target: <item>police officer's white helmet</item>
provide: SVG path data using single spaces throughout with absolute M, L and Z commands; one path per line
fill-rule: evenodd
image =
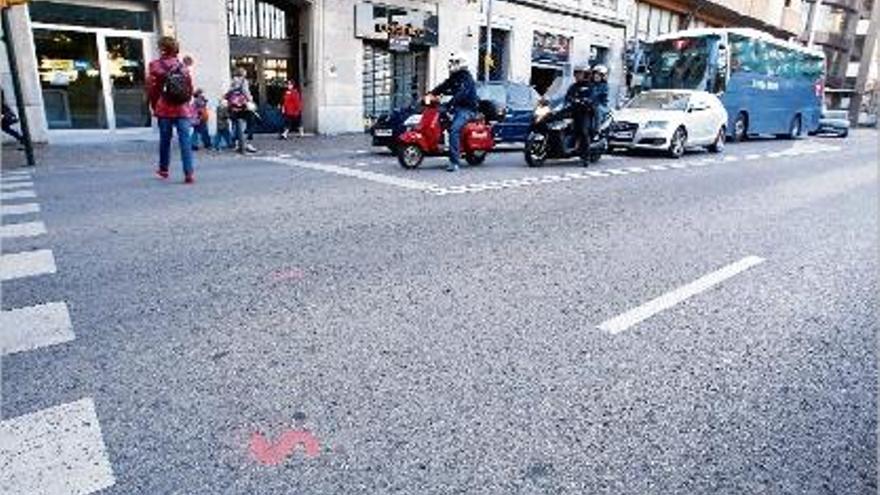
M 459 52 L 453 52 L 450 56 L 448 63 L 450 70 L 465 69 L 468 67 L 468 60 L 467 56 L 463 53 Z
M 593 69 L 593 72 L 602 75 L 603 77 L 607 77 L 609 72 L 607 67 L 604 65 L 598 64 L 600 65 L 596 65 Z

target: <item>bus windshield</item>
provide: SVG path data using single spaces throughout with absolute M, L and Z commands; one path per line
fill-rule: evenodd
M 710 49 L 717 44 L 712 42 L 719 38 L 715 36 L 703 36 L 701 37 L 686 37 L 656 42 L 650 45 L 648 55 L 647 87 L 659 89 L 704 89 L 708 69 L 710 65 Z

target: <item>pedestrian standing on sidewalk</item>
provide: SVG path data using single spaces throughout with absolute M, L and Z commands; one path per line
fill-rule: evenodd
M 247 71 L 243 68 L 239 67 L 235 71 L 230 87 L 225 96 L 228 106 L 237 148 L 240 153 L 251 152 L 256 152 L 256 149 L 249 143 L 245 142 L 245 131 L 253 103 L 253 99 L 250 89 L 248 80 L 246 79 Z
M 147 91 L 151 108 L 158 121 L 160 135 L 159 152 L 159 163 L 155 174 L 162 179 L 167 179 L 169 175 L 170 152 L 172 135 L 175 129 L 177 133 L 183 170 L 185 176 L 184 183 L 194 184 L 193 155 L 191 140 L 190 108 L 189 104 L 193 91 L 192 79 L 188 68 L 178 59 L 179 45 L 175 37 L 163 36 L 157 41 L 160 58 L 150 62 L 147 83 Z
M 12 127 L 19 122 L 19 118 L 12 109 L 6 104 L 5 95 L 0 89 L 0 100 L 2 100 L 2 131 L 14 138 L 21 146 L 25 146 L 24 137 Z
M 302 102 L 300 93 L 296 85 L 295 81 L 291 80 L 287 82 L 287 88 L 282 98 L 281 109 L 284 119 L 284 127 L 279 139 L 288 139 L 290 131 L 298 132 L 302 137 L 301 116 Z
M 214 139 L 214 149 L 218 151 L 222 148 L 220 148 L 221 140 L 224 144 L 224 149 L 228 149 L 233 148 L 233 140 L 230 129 L 230 114 L 228 104 L 225 98 L 221 98 L 216 109 L 216 118 L 217 132 Z
M 208 125 L 209 118 L 208 107 L 208 101 L 204 94 L 203 90 L 199 88 L 195 90 L 191 106 L 193 131 L 192 140 L 192 149 L 196 152 L 199 148 L 199 139 L 206 150 L 211 148 L 211 140 Z

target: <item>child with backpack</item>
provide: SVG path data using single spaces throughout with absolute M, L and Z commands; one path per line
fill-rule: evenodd
M 159 162 L 155 174 L 162 179 L 168 179 L 169 172 L 171 140 L 173 132 L 177 132 L 185 183 L 190 184 L 194 183 L 194 164 L 191 138 L 192 134 L 189 103 L 193 93 L 192 79 L 188 68 L 178 59 L 179 47 L 177 40 L 169 36 L 162 36 L 158 42 L 160 58 L 150 62 L 147 81 L 147 92 L 151 109 L 158 121 L 160 135 L 159 150 Z
M 199 149 L 198 141 L 201 139 L 203 146 L 207 149 L 211 148 L 211 140 L 208 127 L 209 116 L 208 105 L 208 101 L 201 88 L 195 90 L 191 106 L 193 131 L 192 138 L 192 147 L 195 152 Z
M 250 143 L 246 143 L 245 138 L 246 127 L 251 113 L 253 110 L 253 99 L 249 87 L 249 81 L 246 79 L 247 73 L 244 68 L 240 67 L 235 70 L 230 87 L 225 96 L 229 111 L 238 151 L 241 153 L 258 151 Z

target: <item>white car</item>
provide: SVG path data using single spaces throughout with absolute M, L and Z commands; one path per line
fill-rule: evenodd
M 701 146 L 707 147 L 711 152 L 723 152 L 726 137 L 728 117 L 727 112 L 718 98 L 708 92 L 687 90 L 652 90 L 641 93 L 628 102 L 625 107 L 614 114 L 615 121 L 612 125 L 609 137 L 609 147 L 614 148 L 640 149 L 666 151 L 673 158 L 680 158 L 686 149 Z

